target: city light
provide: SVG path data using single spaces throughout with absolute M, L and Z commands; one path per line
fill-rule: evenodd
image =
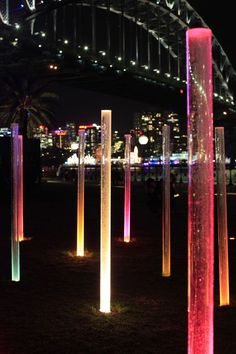
M 106 313 L 110 312 L 111 284 L 111 110 L 101 110 L 101 147 L 102 151 L 101 166 L 101 222 L 100 233 L 101 231 L 100 250 L 100 311 Z
M 187 29 L 186 36 L 187 87 L 188 140 L 189 149 L 188 160 L 189 169 L 188 172 L 189 177 L 188 192 L 188 354 L 213 354 L 214 350 L 214 325 L 213 321 L 214 299 L 213 289 L 214 281 L 214 273 L 213 269 L 214 261 L 214 186 L 213 163 L 213 118 L 212 107 L 213 103 L 212 94 L 212 34 L 211 30 L 204 28 Z

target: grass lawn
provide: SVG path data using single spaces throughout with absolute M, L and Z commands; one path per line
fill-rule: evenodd
M 9 193 L 5 191 L 0 202 L 3 217 L 0 223 L 0 233 L 2 237 L 0 255 L 0 354 L 27 354 L 40 353 L 49 354 L 105 353 L 118 354 L 135 353 L 182 354 L 187 353 L 187 200 L 185 192 L 181 194 L 172 210 L 172 276 L 168 278 L 161 278 L 161 213 L 153 213 L 148 209 L 143 186 L 133 187 L 132 198 L 131 232 L 134 240 L 129 244 L 120 243 L 123 231 L 123 187 L 113 187 L 112 192 L 112 313 L 105 315 L 99 312 L 99 217 L 100 213 L 99 186 L 86 186 L 85 207 L 85 245 L 88 253 L 85 258 L 75 257 L 76 232 L 76 188 L 72 183 L 43 182 L 40 188 L 26 193 L 25 204 L 25 235 L 33 239 L 21 243 L 21 281 L 17 283 L 9 281 L 10 259 L 10 220 Z M 216 273 L 215 288 L 215 354 L 234 354 L 236 350 L 236 241 L 229 241 L 230 250 L 230 273 L 232 306 L 225 308 L 218 308 L 218 284 L 217 257 L 215 264 Z M 228 196 L 229 216 L 229 235 L 236 236 L 235 208 L 236 196 Z

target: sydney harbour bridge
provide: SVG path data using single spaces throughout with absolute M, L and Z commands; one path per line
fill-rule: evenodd
M 83 83 L 83 73 L 88 72 L 84 81 L 89 83 L 89 76 L 101 78 L 91 82 L 99 88 L 99 82 L 108 84 L 109 80 L 120 82 L 126 77 L 126 83 L 132 82 L 130 90 L 140 83 L 154 87 L 163 87 L 169 91 L 173 90 L 184 91 L 186 84 L 186 52 L 185 43 L 186 29 L 194 27 L 208 27 L 204 20 L 187 1 L 182 0 L 59 0 L 0 0 L 0 20 L 1 24 L 0 47 L 0 66 L 12 66 L 23 57 L 28 55 L 33 63 L 43 65 L 47 70 L 71 79 L 78 77 Z M 234 100 L 231 90 L 231 84 L 235 80 L 236 74 L 224 50 L 213 33 L 213 60 L 214 98 L 216 102 L 229 107 L 234 107 Z

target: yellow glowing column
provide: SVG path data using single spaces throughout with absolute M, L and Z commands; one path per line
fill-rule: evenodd
M 19 158 L 18 173 L 18 184 L 19 182 L 18 189 L 18 231 L 19 241 L 23 241 L 24 239 L 24 216 L 23 187 L 23 142 L 22 135 L 18 136 L 19 155 L 18 153 Z
M 110 313 L 110 300 L 111 272 L 111 235 L 110 231 L 111 227 L 111 110 L 103 110 L 101 113 L 101 147 L 102 151 L 101 168 L 101 239 L 100 243 L 101 247 L 100 254 L 100 311 L 106 313 Z
M 163 145 L 163 199 L 162 222 L 162 277 L 169 277 L 171 274 L 171 260 L 170 262 L 171 254 L 171 250 L 170 227 L 170 126 L 164 125 L 162 130 L 163 142 L 162 147 Z
M 11 132 L 12 136 L 11 141 L 11 168 L 12 174 L 11 178 L 12 182 L 12 202 L 11 237 L 11 265 L 12 281 L 20 281 L 20 249 L 19 245 L 18 224 L 18 189 L 19 185 L 18 180 L 19 158 L 19 148 L 18 143 L 19 145 L 18 134 L 18 124 L 14 123 L 11 126 Z
M 80 128 L 79 133 L 79 139 L 78 160 L 78 178 L 77 199 L 77 256 L 84 256 L 84 161 L 85 139 L 85 130 Z
M 227 217 L 227 209 L 226 190 L 225 167 L 225 155 L 224 132 L 224 127 L 216 127 L 215 130 L 215 152 L 217 183 L 217 199 L 218 233 L 218 244 L 219 266 L 219 280 L 220 302 L 220 306 L 230 305 L 229 282 L 229 276 L 228 253 L 228 240 Z

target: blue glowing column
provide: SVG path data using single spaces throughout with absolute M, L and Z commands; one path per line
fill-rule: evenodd
M 163 150 L 163 191 L 162 224 L 162 277 L 169 277 L 171 274 L 171 247 L 170 224 L 170 128 L 168 125 L 164 125 L 162 130 L 163 144 L 162 143 Z
M 84 163 L 85 141 L 85 130 L 83 129 L 79 129 L 79 139 L 78 160 L 78 178 L 77 199 L 77 256 L 84 256 Z
M 218 229 L 218 244 L 219 266 L 219 280 L 220 306 L 229 305 L 230 301 L 229 280 L 228 248 L 228 238 L 227 215 L 227 196 L 226 189 L 225 166 L 225 154 L 224 131 L 224 127 L 216 127 L 215 130 L 215 160 L 216 164 L 217 186 L 217 207 Z
M 212 106 L 213 102 L 212 81 L 212 33 L 210 29 L 202 28 L 195 28 L 187 31 L 187 61 L 187 97 L 188 133 L 188 176 L 189 180 L 188 189 L 188 354 L 213 354 L 213 344 L 214 328 L 213 321 L 214 299 L 213 291 L 214 279 L 214 196 L 213 154 L 213 113 Z
M 101 166 L 101 226 L 100 230 L 101 234 L 100 249 L 100 311 L 106 313 L 110 313 L 111 281 L 111 110 L 102 110 L 101 115 L 101 147 L 102 151 Z
M 125 173 L 124 204 L 124 242 L 130 242 L 130 210 L 131 190 L 131 177 L 130 162 L 131 142 L 131 135 L 126 133 L 125 138 Z
M 18 178 L 19 166 L 19 147 L 18 128 L 18 124 L 14 123 L 11 126 L 11 135 L 12 133 L 11 142 L 12 142 L 11 147 L 11 168 L 12 174 L 11 178 L 12 182 L 12 202 L 11 237 L 11 258 L 12 268 L 11 266 L 12 274 L 12 281 L 20 281 L 20 248 L 19 244 L 18 223 L 18 196 L 19 190 L 18 192 L 19 184 Z

